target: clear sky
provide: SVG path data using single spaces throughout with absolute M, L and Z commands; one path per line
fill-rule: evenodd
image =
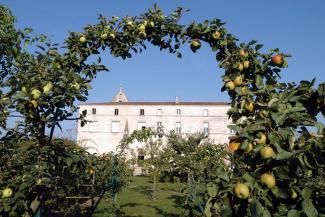
M 151 7 L 156 3 L 166 13 L 170 13 L 179 6 L 191 10 L 182 18 L 181 23 L 187 24 L 194 20 L 198 22 L 206 19 L 219 18 L 226 22 L 226 28 L 241 41 L 247 42 L 254 38 L 263 44 L 265 51 L 277 47 L 293 56 L 289 61 L 289 68 L 282 72 L 282 81 L 295 81 L 317 79 L 317 83 L 325 82 L 325 72 L 324 68 L 325 56 L 325 12 L 325 0 L 304 1 L 288 0 L 275 0 L 271 1 L 251 0 L 244 1 L 236 0 L 187 0 L 182 1 L 162 0 L 158 1 L 148 0 L 57 0 L 53 1 L 39 0 L 2 0 L 0 4 L 7 5 L 18 19 L 17 27 L 31 27 L 38 33 L 44 33 L 50 35 L 54 41 L 63 42 L 69 31 L 79 31 L 87 24 L 95 24 L 99 13 L 109 17 L 116 15 L 120 17 L 127 15 L 137 15 Z M 111 57 L 108 53 L 102 55 L 111 71 L 107 73 L 101 73 L 93 83 L 93 89 L 90 93 L 88 102 L 95 102 L 110 101 L 118 90 L 120 84 L 123 84 L 126 93 L 130 101 L 173 101 L 177 94 L 181 101 L 224 101 L 228 99 L 227 94 L 219 92 L 222 85 L 220 77 L 222 73 L 215 61 L 215 57 L 208 47 L 204 46 L 194 55 L 187 46 L 182 49 L 184 55 L 181 60 L 166 52 L 160 52 L 158 48 L 151 47 L 145 52 L 125 61 Z

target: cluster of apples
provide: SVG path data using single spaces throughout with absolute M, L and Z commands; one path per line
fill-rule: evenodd
M 150 21 L 145 20 L 144 22 L 137 25 L 134 21 L 130 20 L 127 20 L 125 24 L 125 28 L 131 29 L 136 27 L 137 33 L 138 31 L 138 37 L 142 39 L 143 39 L 147 37 L 147 29 L 150 28 L 154 28 L 155 26 L 155 25 L 154 21 L 150 20 Z M 117 39 L 116 38 L 116 33 L 113 31 L 109 32 L 106 28 L 100 36 L 101 39 L 104 40 L 108 39 L 113 40 Z M 79 38 L 79 42 L 83 44 L 87 42 L 87 38 L 84 35 Z M 161 20 L 165 19 L 165 16 L 161 14 L 162 15 L 159 15 L 158 19 Z
M 190 43 L 190 47 L 191 49 L 194 53 L 201 48 L 201 43 L 199 39 L 193 39 Z M 218 31 L 213 31 L 215 32 L 212 32 L 210 36 L 213 41 L 216 41 L 220 39 L 221 35 L 222 34 Z
M 39 89 L 35 88 L 33 88 L 30 93 L 30 99 L 31 97 L 30 103 L 34 106 L 32 107 L 37 108 L 38 106 L 38 102 L 37 100 L 41 98 L 42 93 Z M 51 82 L 49 82 L 44 85 L 42 89 L 43 90 L 43 94 L 47 95 L 48 94 L 52 91 L 53 87 L 53 83 Z M 26 96 L 28 93 L 27 89 L 24 85 L 21 89 L 21 90 Z
M 266 160 L 271 158 L 275 155 L 274 154 L 273 148 L 266 144 L 267 142 L 267 135 L 261 131 L 258 135 L 258 136 L 254 142 L 248 144 L 245 153 L 249 153 L 253 151 L 254 145 L 252 144 L 257 144 L 263 146 L 263 147 L 259 149 L 259 154 L 261 158 L 261 159 Z M 244 183 L 237 183 L 234 188 L 234 192 L 237 198 L 242 199 L 246 199 L 250 196 L 250 191 L 248 185 Z M 260 182 L 269 189 L 275 187 L 276 183 L 275 177 L 270 173 L 263 173 L 260 177 Z M 238 150 L 241 144 L 241 143 L 238 139 L 230 142 L 229 147 L 230 150 L 234 152 Z
M 249 143 L 244 153 L 248 153 L 252 151 L 254 147 L 253 144 L 263 145 L 259 150 L 260 159 L 267 160 L 274 156 L 274 151 L 272 147 L 266 144 L 267 142 L 267 136 L 264 132 L 260 132 L 257 139 L 253 143 Z M 243 183 L 237 183 L 234 188 L 234 193 L 238 199 L 247 199 L 250 194 L 250 190 L 247 184 Z M 270 189 L 276 186 L 276 180 L 273 174 L 269 173 L 264 173 L 260 175 L 260 183 L 266 187 L 266 188 Z M 230 91 L 234 90 L 236 87 L 242 84 L 242 80 L 241 75 L 238 75 L 235 80 L 229 81 L 225 84 L 226 88 Z M 270 61 L 272 65 L 277 66 L 283 65 L 284 61 L 284 57 L 278 53 L 277 55 L 272 56 Z M 229 145 L 229 149 L 232 151 L 237 151 L 241 144 L 238 140 L 236 141 L 232 141 Z M 254 103 L 250 101 L 247 101 L 244 107 L 246 111 L 252 113 L 254 110 Z M 239 64 L 238 70 L 241 71 L 250 67 L 250 61 L 246 60 Z M 261 110 L 257 113 L 260 118 L 266 118 L 268 115 L 268 111 L 264 110 Z M 239 50 L 239 56 L 242 58 L 246 58 L 248 55 L 243 49 Z M 291 190 L 291 198 L 295 199 L 298 196 L 294 190 Z

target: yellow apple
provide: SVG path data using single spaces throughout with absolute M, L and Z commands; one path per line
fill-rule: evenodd
M 263 159 L 267 159 L 272 157 L 274 154 L 274 152 L 272 148 L 268 146 L 266 146 L 260 149 L 260 154 Z
M 201 42 L 197 39 L 195 39 L 191 41 L 190 46 L 190 47 L 193 52 L 196 52 L 199 48 L 200 50 L 201 45 Z
M 216 31 L 211 34 L 213 35 L 211 35 L 214 40 L 218 40 L 219 39 L 221 35 L 219 31 Z
M 149 27 L 152 28 L 155 26 L 155 23 L 152 21 L 149 22 Z
M 145 39 L 147 36 L 146 32 L 139 31 L 141 32 L 138 33 L 138 37 L 142 39 Z
M 264 110 L 262 110 L 258 112 L 258 115 L 262 118 L 266 118 L 268 115 L 268 111 Z
M 133 27 L 133 21 L 129 21 L 125 24 L 127 24 L 127 26 Z
M 250 64 L 250 62 L 248 61 L 244 61 L 243 64 L 244 69 L 245 69 L 249 68 Z
M 248 94 L 248 87 L 246 86 L 242 87 L 241 90 L 242 94 L 244 94 L 244 95 Z
M 238 75 L 238 77 L 237 75 L 234 81 L 233 81 L 236 86 L 240 86 L 243 82 L 242 76 Z
M 146 31 L 146 27 L 145 24 L 141 24 L 138 26 L 138 30 L 141 32 L 145 32 Z
M 238 70 L 241 71 L 243 71 L 244 68 L 243 63 L 240 63 L 238 66 Z
M 240 143 L 238 142 L 231 142 L 229 145 L 229 150 L 232 152 L 237 151 L 240 145 Z
M 43 88 L 43 92 L 46 94 L 47 94 L 53 89 L 53 85 L 52 82 L 48 82 Z
M 239 52 L 239 56 L 242 57 L 246 57 L 247 55 L 246 51 L 242 49 L 240 49 Z
M 31 100 L 30 103 L 34 106 L 32 107 L 37 108 L 38 104 L 39 103 L 35 100 Z
M 100 38 L 104 40 L 108 38 L 108 34 L 106 33 L 102 33 L 100 37 L 102 37 Z
M 260 179 L 261 183 L 265 185 L 266 187 L 270 189 L 274 187 L 276 185 L 276 181 L 273 175 L 268 173 L 265 173 L 261 175 Z
M 228 81 L 225 85 L 226 89 L 229 90 L 234 90 L 235 88 L 235 83 L 232 81 Z
M 110 39 L 115 40 L 116 37 L 114 33 L 110 33 L 109 35 Z
M 294 189 L 291 189 L 289 190 L 290 196 L 292 199 L 296 199 L 298 196 L 298 195 L 295 191 Z
M 262 144 L 262 145 L 266 144 L 267 136 L 263 133 L 259 133 L 259 137 L 257 141 L 258 144 Z
M 247 185 L 242 183 L 237 183 L 235 187 L 234 188 L 234 192 L 237 198 L 242 199 L 247 199 L 249 197 L 250 193 L 249 189 Z
M 249 143 L 245 151 L 245 153 L 250 153 L 253 149 L 253 147 L 252 143 Z
M 12 196 L 13 194 L 13 190 L 10 188 L 9 187 L 5 188 L 2 192 L 2 198 L 8 198 Z
M 81 43 L 85 43 L 87 40 L 85 36 L 83 36 L 79 38 L 79 40 Z
M 41 95 L 41 91 L 40 91 L 37 89 L 33 89 L 31 93 L 32 99 L 36 99 L 35 100 L 39 99 Z
M 75 81 L 74 83 L 70 85 L 72 89 L 73 87 L 74 89 L 79 90 L 80 88 L 80 84 L 76 83 Z
M 254 109 L 254 105 L 253 102 L 247 102 L 244 107 L 245 107 L 246 110 L 251 113 L 251 111 L 252 113 Z
M 27 89 L 24 85 L 21 89 L 22 92 L 27 93 Z

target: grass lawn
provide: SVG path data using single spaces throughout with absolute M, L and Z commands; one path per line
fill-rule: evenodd
M 132 182 L 124 189 L 118 193 L 117 197 L 117 201 L 120 206 L 120 210 L 121 216 L 128 217 L 154 217 L 167 216 L 171 217 L 182 216 L 185 210 L 183 208 L 186 197 L 183 193 L 178 193 L 173 189 L 177 189 L 177 184 L 163 183 L 159 183 L 157 187 L 156 200 L 154 201 L 150 198 L 153 185 L 151 179 L 148 177 L 138 176 L 132 178 Z M 96 217 L 102 217 L 111 216 L 110 213 L 112 209 L 112 206 L 109 194 L 106 194 L 99 204 L 93 216 Z

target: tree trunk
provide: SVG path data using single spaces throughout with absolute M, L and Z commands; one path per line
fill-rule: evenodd
M 154 184 L 153 189 L 153 200 L 157 199 L 156 198 L 156 184 L 157 180 L 156 182 L 157 176 L 156 178 L 156 173 L 154 173 L 154 181 L 153 186 Z

